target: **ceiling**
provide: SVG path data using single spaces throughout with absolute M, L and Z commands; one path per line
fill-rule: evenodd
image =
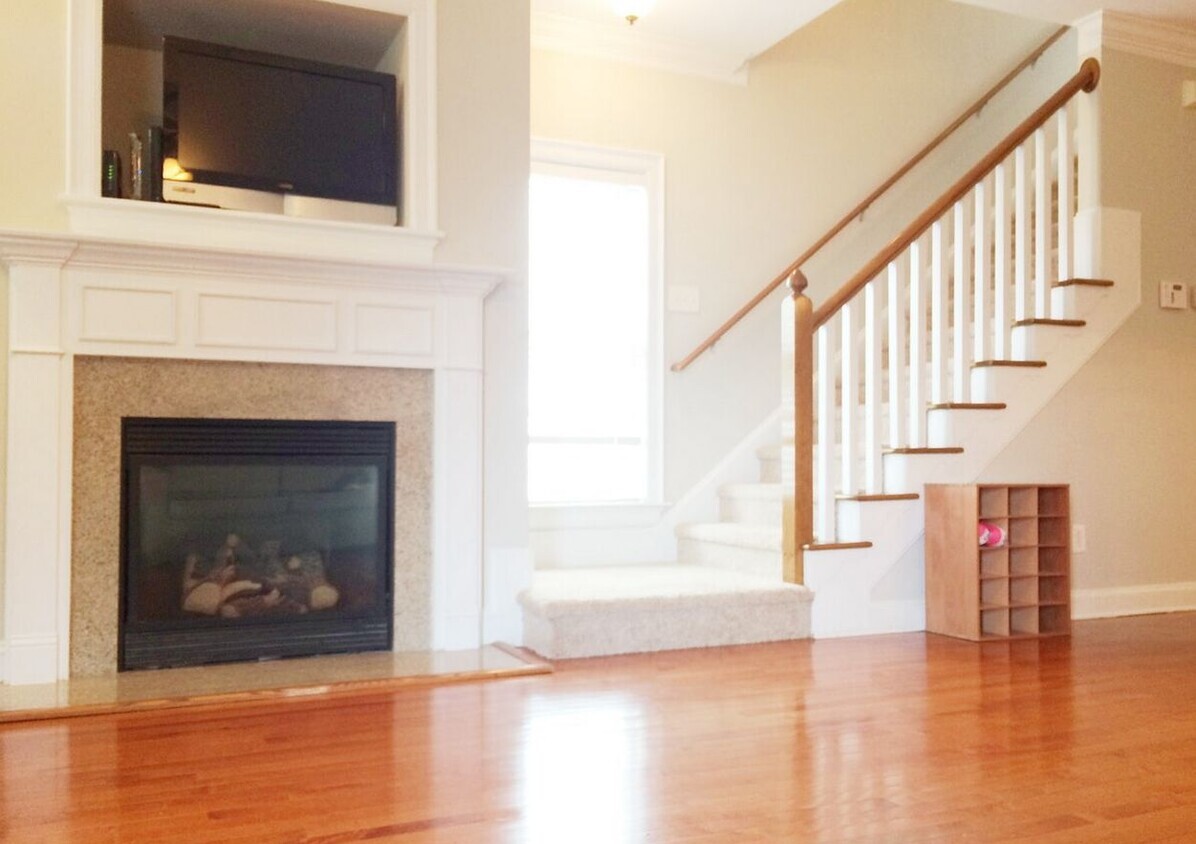
M 598 56 L 744 84 L 747 79 L 746 63 L 843 0 L 660 0 L 632 26 L 622 21 L 615 13 L 616 0 L 530 0 L 533 15 L 532 44 L 538 48 Z M 961 3 L 1035 19 L 1070 25 L 1101 9 L 1140 19 L 1187 40 L 1196 32 L 1196 0 L 954 0 Z
M 612 0 L 531 0 L 533 16 L 541 23 L 546 19 L 584 25 L 599 32 L 607 43 L 615 39 L 628 42 L 638 41 L 710 52 L 713 61 L 736 69 L 841 1 L 837 0 L 667 0 L 655 0 L 654 8 L 631 27 L 615 15 Z
M 1066 24 L 1074 22 L 1096 11 L 1103 10 L 1142 17 L 1165 23 L 1196 29 L 1196 0 L 955 0 L 960 2 L 1004 12 Z

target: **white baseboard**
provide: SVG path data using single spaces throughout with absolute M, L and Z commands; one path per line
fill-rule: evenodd
M 1103 618 L 1196 610 L 1196 582 L 1179 582 L 1175 583 L 1093 589 L 1076 589 L 1072 595 L 1072 619 Z
M 0 676 L 8 685 L 23 685 L 53 683 L 65 677 L 65 672 L 59 677 L 59 640 L 57 636 L 49 635 L 10 636 L 3 650 L 2 674 Z

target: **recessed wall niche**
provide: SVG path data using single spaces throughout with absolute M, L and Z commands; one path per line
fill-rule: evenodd
M 222 0 L 104 0 L 102 24 L 102 99 L 100 129 L 101 149 L 117 150 L 121 158 L 121 195 L 128 198 L 132 193 L 129 134 L 134 132 L 144 138 L 147 126 L 163 124 L 163 36 L 171 36 L 394 75 L 398 79 L 397 108 L 399 128 L 395 170 L 399 180 L 398 225 L 413 225 L 403 157 L 408 145 L 409 117 L 403 110 L 410 98 L 404 95 L 409 77 L 408 19 L 402 15 L 383 12 L 336 0 Z

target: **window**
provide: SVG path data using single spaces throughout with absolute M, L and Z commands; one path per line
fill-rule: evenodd
M 600 504 L 660 502 L 660 445 L 661 333 L 660 329 L 662 164 L 660 156 L 609 151 L 568 144 L 543 142 L 534 144 L 530 188 L 529 359 L 529 499 L 532 504 Z

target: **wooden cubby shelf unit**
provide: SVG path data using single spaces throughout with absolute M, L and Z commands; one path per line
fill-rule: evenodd
M 926 630 L 978 642 L 1065 635 L 1070 634 L 1070 545 L 1069 488 L 1065 485 L 1019 484 L 986 484 L 978 485 L 927 485 L 925 497 L 926 531 Z M 995 524 L 1005 532 L 1005 543 L 998 547 L 978 546 L 977 524 L 982 521 Z

